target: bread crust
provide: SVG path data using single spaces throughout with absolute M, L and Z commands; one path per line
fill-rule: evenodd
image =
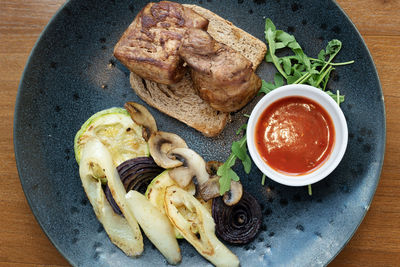
M 253 70 L 256 70 L 263 60 L 267 51 L 267 47 L 265 43 L 252 35 L 232 24 L 233 23 L 223 18 L 209 10 L 199 6 L 191 4 L 183 4 L 183 6 L 188 7 L 209 21 L 207 32 L 217 41 L 222 43 L 232 48 L 237 51 L 248 59 L 253 63 Z
M 214 109 L 197 94 L 193 85 L 193 82 L 188 72 L 179 83 L 171 85 L 164 85 L 144 79 L 134 73 L 130 73 L 130 84 L 137 95 L 149 105 L 178 120 L 199 131 L 208 137 L 214 137 L 220 134 L 226 125 L 230 120 L 230 113 L 220 112 Z

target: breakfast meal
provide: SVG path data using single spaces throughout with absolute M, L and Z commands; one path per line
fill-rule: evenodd
M 98 219 L 103 226 L 111 241 L 128 256 L 137 257 L 144 252 L 142 231 L 171 265 L 176 265 L 183 259 L 177 239 L 185 239 L 206 259 L 216 266 L 240 266 L 240 260 L 220 239 L 229 244 L 241 245 L 251 242 L 259 232 L 262 221 L 262 212 L 259 203 L 243 186 L 233 168 L 237 159 L 241 161 L 246 174 L 250 172 L 252 161 L 247 151 L 245 133 L 240 140 L 232 143 L 232 151 L 226 162 L 206 161 L 177 134 L 158 129 L 156 120 L 145 106 L 134 102 L 126 102 L 123 108 L 111 108 L 97 112 L 85 122 L 75 136 L 74 149 L 82 185 Z M 269 49 L 266 58 L 267 46 L 261 41 L 210 11 L 199 6 L 163 1 L 147 4 L 137 15 L 114 48 L 114 56 L 130 70 L 130 85 L 138 96 L 149 105 L 199 131 L 207 137 L 218 136 L 230 120 L 230 113 L 242 109 L 258 93 L 268 93 L 286 83 L 308 83 L 323 90 L 339 103 L 345 100 L 343 96 L 326 91 L 327 81 L 334 66 L 331 62 L 341 48 L 340 40 L 332 40 L 316 59 L 307 57 L 293 36 L 276 29 L 270 20 L 266 20 L 265 34 Z M 254 137 L 265 162 L 281 172 L 298 174 L 312 172 L 329 156 L 334 142 L 334 129 L 329 115 L 322 106 L 306 98 L 295 96 L 276 101 L 264 110 L 257 125 Z M 278 71 L 274 79 L 275 84 L 260 79 L 255 72 L 265 56 L 266 61 L 274 63 Z M 274 52 L 285 47 L 292 49 L 296 56 L 280 58 Z M 247 128 L 245 123 L 238 131 L 238 135 Z
M 136 17 L 115 46 L 114 54 L 131 72 L 130 83 L 136 94 L 148 104 L 210 137 L 218 135 L 230 120 L 229 112 L 237 111 L 245 105 L 254 97 L 261 85 L 261 80 L 254 72 L 263 59 L 266 51 L 266 44 L 210 11 L 195 5 L 182 5 L 167 1 L 162 1 L 158 3 L 149 3 Z

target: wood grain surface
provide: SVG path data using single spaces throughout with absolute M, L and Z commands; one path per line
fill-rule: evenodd
M 13 148 L 13 137 L 12 133 L 15 103 L 19 81 L 30 52 L 40 33 L 53 15 L 65 1 L 61 0 L 0 0 L 0 7 L 0 189 L 0 266 L 70 266 L 67 262 L 50 242 L 34 218 L 23 193 L 17 172 Z M 385 159 L 381 179 L 370 209 L 361 225 L 347 246 L 332 262 L 330 266 L 400 266 L 400 135 L 400 79 L 398 75 L 400 68 L 400 0 L 337 0 L 339 4 L 355 24 L 363 37 L 372 55 L 379 74 L 383 89 L 387 118 L 387 141 Z

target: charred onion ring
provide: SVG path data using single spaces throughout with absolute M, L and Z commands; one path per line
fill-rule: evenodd
M 144 194 L 148 186 L 153 179 L 161 173 L 164 169 L 158 166 L 151 157 L 138 157 L 136 158 L 130 159 L 120 164 L 117 168 L 117 170 L 122 181 L 126 191 L 134 190 L 138 191 L 143 194 Z M 103 189 L 107 199 L 116 214 L 122 215 L 122 213 L 112 196 L 109 188 L 106 184 Z
M 216 224 L 216 232 L 219 237 L 228 242 L 234 244 L 245 244 L 250 242 L 255 237 L 259 230 L 262 220 L 262 215 L 260 206 L 254 197 L 244 191 L 241 199 L 235 206 L 226 206 L 221 197 L 216 198 L 213 200 L 212 215 Z

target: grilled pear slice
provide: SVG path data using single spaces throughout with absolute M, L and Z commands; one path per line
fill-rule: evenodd
M 133 213 L 141 228 L 149 239 L 165 257 L 169 264 L 177 265 L 181 260 L 181 255 L 179 246 L 175 236 L 174 228 L 166 215 L 160 212 L 145 196 L 134 190 L 130 190 L 126 195 L 126 203 Z

